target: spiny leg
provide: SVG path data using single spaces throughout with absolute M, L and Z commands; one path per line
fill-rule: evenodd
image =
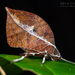
M 42 66 L 44 64 L 45 60 L 45 59 L 47 56 L 47 52 L 43 52 L 35 53 L 30 52 L 29 54 L 35 56 L 33 55 L 39 54 L 37 55 L 42 54 L 44 54 L 43 61 L 42 62 Z
M 43 65 L 47 56 L 48 55 L 44 55 L 43 59 L 41 64 Z
M 53 53 L 49 55 L 60 58 L 62 56 L 57 54 L 58 55 L 54 55 Z
M 11 62 L 11 63 L 20 61 L 27 57 L 28 57 L 28 53 L 25 53 L 25 55 L 18 59 L 16 59 L 12 61 Z
M 22 54 L 22 57 L 18 59 L 16 59 L 12 61 L 11 62 L 11 63 L 20 61 L 27 57 L 31 54 L 31 55 L 35 55 L 35 53 L 32 53 L 28 51 L 20 54 Z
M 43 65 L 45 61 L 45 59 L 47 56 L 47 51 L 45 50 L 44 52 L 40 52 L 34 53 L 36 52 L 30 52 L 29 54 L 34 56 L 34 55 L 38 54 L 37 55 L 41 54 L 45 56 L 43 58 L 42 65 Z

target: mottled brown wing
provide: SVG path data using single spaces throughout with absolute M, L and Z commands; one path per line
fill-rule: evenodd
M 19 20 L 19 22 L 25 25 L 27 25 L 31 27 L 31 26 L 35 26 L 34 27 L 35 30 L 32 30 L 40 36 L 40 37 L 44 37 L 44 39 L 45 39 L 49 42 L 53 44 L 54 44 L 54 38 L 53 33 L 50 27 L 49 26 L 42 18 L 35 14 L 30 12 L 18 10 L 11 9 L 6 7 L 7 13 L 7 18 L 6 27 L 6 31 L 7 41 L 10 47 L 12 47 L 19 48 L 17 47 L 21 48 L 25 48 L 34 50 L 38 50 L 42 51 L 47 50 L 52 48 L 50 48 L 51 46 L 46 44 L 46 42 L 40 39 L 33 35 L 32 35 L 26 31 L 21 27 L 20 28 L 21 24 L 19 27 L 18 23 L 19 24 L 16 20 L 14 21 L 12 17 L 14 17 L 12 15 L 12 13 L 15 17 L 16 15 Z

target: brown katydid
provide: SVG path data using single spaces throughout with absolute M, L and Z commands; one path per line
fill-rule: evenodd
M 26 57 L 27 57 L 31 55 L 35 56 L 35 55 L 39 56 L 43 56 L 43 58 L 42 65 L 45 61 L 45 58 L 49 58 L 50 57 L 52 61 L 61 60 L 62 60 L 75 64 L 75 63 L 74 63 L 63 58 L 62 57 L 55 44 L 54 37 L 53 33 L 50 27 L 49 26 L 42 18 L 35 14 L 30 12 L 19 10 L 11 9 L 7 7 L 5 7 L 5 8 L 7 12 L 7 18 L 6 27 L 6 31 L 7 41 L 10 47 L 20 48 L 25 51 L 24 56 L 21 57 L 21 58 L 13 60 L 12 62 L 16 62 L 21 60 L 25 58 Z

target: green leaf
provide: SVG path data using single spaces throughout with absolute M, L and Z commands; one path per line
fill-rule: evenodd
M 16 74 L 12 73 L 15 75 L 20 75 L 24 70 L 25 71 L 30 71 L 38 75 L 75 75 L 75 65 L 61 60 L 57 61 L 53 61 L 47 60 L 46 61 L 43 66 L 42 64 L 41 66 L 42 59 L 41 59 L 37 57 L 30 57 L 26 58 L 21 61 L 11 64 L 10 65 L 10 61 L 12 61 L 14 59 L 20 58 L 21 56 L 12 55 L 0 54 L 0 58 L 1 57 L 0 60 L 0 64 L 3 68 L 3 69 L 7 68 L 4 66 L 7 66 L 7 63 L 8 63 L 9 67 L 14 66 L 14 67 L 11 67 L 14 69 L 16 68 L 13 68 L 16 66 L 17 67 L 16 70 L 18 70 L 18 73 L 21 73 L 19 74 Z M 1 60 L 1 58 L 2 58 L 6 59 L 4 60 L 5 61 Z M 5 60 L 6 60 L 8 61 L 6 62 Z M 8 69 L 7 69 L 8 71 L 10 70 Z

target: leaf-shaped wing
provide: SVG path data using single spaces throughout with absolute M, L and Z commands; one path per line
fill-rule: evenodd
M 7 13 L 7 17 L 6 30 L 7 40 L 8 44 L 12 47 L 16 47 L 25 48 L 32 50 L 40 51 L 44 51 L 46 50 L 52 53 L 53 51 L 56 47 L 54 44 L 54 38 L 53 33 L 50 27 L 49 26 L 42 18 L 35 14 L 30 12 L 18 10 L 14 10 L 6 7 Z

